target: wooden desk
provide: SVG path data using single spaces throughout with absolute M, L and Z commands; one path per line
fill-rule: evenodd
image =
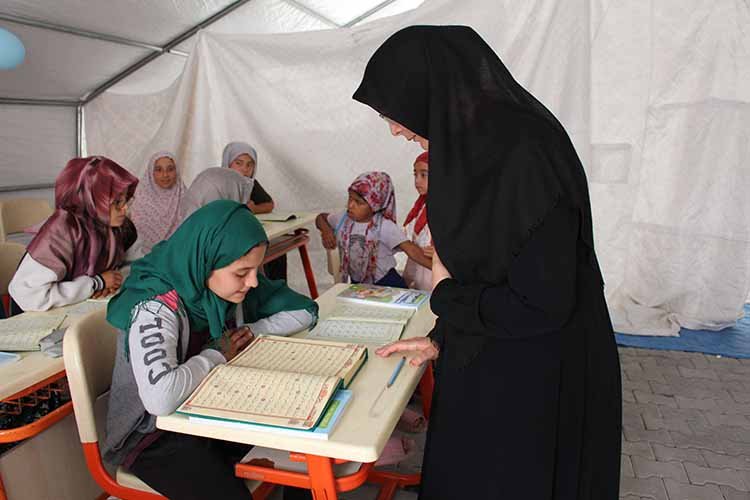
M 273 222 L 261 221 L 269 240 L 273 239 L 315 222 L 315 220 L 318 214 L 310 212 L 301 212 L 297 211 L 293 212 L 298 216 L 294 219 L 283 222 Z M 263 217 L 262 213 L 259 217 Z
M 299 250 L 311 297 L 316 300 L 318 294 L 316 282 L 307 250 L 307 245 L 309 241 L 308 230 L 302 227 L 315 222 L 317 214 L 308 212 L 295 212 L 297 218 L 283 222 L 262 222 L 264 228 L 269 239 L 269 244 L 264 263 L 272 261 L 296 248 Z
M 377 460 L 422 376 L 424 369 L 405 365 L 393 386 L 386 391 L 374 409 L 373 404 L 380 394 L 400 358 L 397 354 L 386 359 L 375 356 L 373 347 L 368 353 L 368 360 L 351 385 L 353 397 L 342 418 L 328 440 L 321 440 L 238 429 L 192 422 L 187 417 L 174 414 L 157 418 L 157 427 L 164 430 L 254 445 L 306 454 L 310 479 L 307 487 L 311 488 L 316 499 L 333 500 L 337 498 L 337 489 L 332 468 L 335 459 L 371 464 Z M 431 330 L 435 318 L 427 304 L 413 315 L 401 338 L 424 336 Z M 321 318 L 325 318 L 333 310 L 336 295 L 347 285 L 338 284 L 318 298 Z M 238 466 L 253 470 L 253 479 L 263 480 L 258 467 Z M 355 487 L 367 480 L 366 476 Z

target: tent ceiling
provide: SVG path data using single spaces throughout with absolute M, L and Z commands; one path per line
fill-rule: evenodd
M 226 9 L 232 13 L 218 22 L 234 32 L 259 32 L 290 31 L 347 26 L 377 18 L 380 10 L 393 14 L 416 7 L 422 0 L 175 0 L 168 1 L 132 0 L 109 2 L 85 0 L 5 0 L 0 8 L 0 26 L 16 34 L 26 46 L 27 58 L 20 67 L 3 72 L 0 82 L 0 99 L 56 99 L 77 101 L 146 58 L 153 58 L 161 53 L 160 49 L 197 26 Z M 271 22 L 268 29 L 253 29 L 249 15 L 257 16 L 260 10 L 270 11 L 268 18 L 283 16 L 293 19 L 290 26 Z M 189 37 L 172 47 L 188 53 L 194 44 Z M 56 26 L 58 30 L 28 25 L 28 22 Z M 174 59 L 167 66 L 176 68 L 184 64 Z M 59 30 L 79 30 L 80 34 L 65 33 Z M 96 34 L 104 35 L 112 40 L 97 39 Z M 118 38 L 134 43 L 116 43 Z M 243 30 L 243 16 L 249 29 Z
M 0 80 L 0 95 L 12 98 L 35 98 L 76 100 L 129 65 L 148 55 L 150 50 L 95 40 L 78 36 L 0 21 L 0 27 L 10 30 L 20 38 L 26 47 L 26 59 L 23 64 L 13 70 L 3 71 Z
M 100 1 L 82 0 L 56 0 L 52 3 L 48 0 L 5 0 L 0 8 L 1 13 L 39 20 L 82 30 L 109 34 L 156 45 L 161 45 L 232 3 L 232 0 L 176 0 L 170 1 L 138 0 Z

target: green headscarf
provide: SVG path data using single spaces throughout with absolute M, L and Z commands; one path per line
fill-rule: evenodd
M 263 227 L 246 205 L 227 200 L 216 200 L 199 209 L 186 219 L 170 238 L 154 246 L 150 253 L 133 264 L 129 275 L 118 294 L 108 303 L 107 320 L 120 330 L 129 331 L 133 311 L 136 305 L 172 290 L 176 291 L 187 311 L 192 331 L 203 331 L 208 327 L 211 337 L 216 339 L 221 337 L 227 317 L 236 305 L 220 298 L 207 287 L 206 281 L 213 270 L 225 267 L 244 255 L 255 246 L 268 241 Z M 317 305 L 310 299 L 288 289 L 283 281 L 273 282 L 260 275 L 258 287 L 248 292 L 243 307 L 246 323 L 286 310 L 307 310 L 317 313 Z

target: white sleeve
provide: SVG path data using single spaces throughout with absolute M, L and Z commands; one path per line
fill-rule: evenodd
M 387 219 L 382 222 L 380 237 L 381 242 L 388 248 L 395 250 L 402 243 L 409 240 L 409 239 L 401 228 L 393 222 Z
M 301 331 L 307 328 L 313 323 L 314 319 L 313 315 L 306 310 L 297 310 L 295 311 L 282 311 L 266 318 L 261 319 L 253 323 L 247 324 L 254 335 L 259 335 L 263 334 L 267 335 L 288 336 Z
M 54 271 L 46 267 L 33 259 L 30 254 L 26 254 L 11 281 L 8 288 L 9 293 L 16 303 L 25 311 L 45 311 L 54 307 L 60 307 L 82 301 L 90 297 L 94 291 L 94 278 L 85 275 L 77 277 L 71 281 L 59 281 Z
M 212 349 L 206 349 L 180 364 L 177 353 L 180 337 L 180 321 L 176 313 L 158 301 L 150 301 L 139 304 L 130 328 L 128 341 L 130 362 L 132 367 L 139 395 L 146 411 L 153 415 L 159 416 L 173 413 L 215 366 L 226 361 L 222 354 Z

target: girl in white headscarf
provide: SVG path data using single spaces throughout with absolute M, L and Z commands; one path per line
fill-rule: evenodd
M 143 253 L 148 253 L 155 244 L 168 238 L 177 228 L 181 221 L 181 206 L 187 190 L 181 179 L 174 154 L 167 151 L 159 151 L 152 156 L 138 186 L 130 212 L 130 217 L 136 227 L 138 235 L 138 244 Z
M 258 167 L 257 151 L 247 143 L 241 142 L 230 142 L 224 149 L 222 156 L 222 167 L 231 169 L 246 177 L 253 179 L 255 182 L 248 207 L 256 214 L 270 213 L 273 210 L 274 204 L 272 197 L 265 191 L 256 178 Z

